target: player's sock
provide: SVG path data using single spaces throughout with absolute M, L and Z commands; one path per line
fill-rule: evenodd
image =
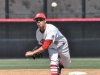
M 55 65 L 51 65 L 50 69 L 51 67 L 51 75 L 58 75 L 58 67 Z

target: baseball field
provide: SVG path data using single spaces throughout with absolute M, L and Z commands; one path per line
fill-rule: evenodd
M 0 75 L 50 75 L 49 63 L 49 59 L 38 59 L 34 60 L 30 58 L 25 58 L 27 59 L 0 59 Z M 71 58 L 72 63 L 70 68 L 66 69 L 62 69 L 62 74 L 60 75 L 67 75 L 71 72 L 86 72 L 87 74 L 88 75 L 100 75 L 100 58 Z

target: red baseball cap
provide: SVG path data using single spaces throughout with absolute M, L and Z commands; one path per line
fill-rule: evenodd
M 36 14 L 36 15 L 34 19 L 38 18 L 42 18 L 46 19 L 46 17 L 43 13 L 40 13 Z

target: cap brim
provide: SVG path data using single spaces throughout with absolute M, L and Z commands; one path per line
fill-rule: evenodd
M 37 17 L 33 19 L 36 20 L 37 18 L 41 18 L 46 19 L 46 18 L 41 17 Z

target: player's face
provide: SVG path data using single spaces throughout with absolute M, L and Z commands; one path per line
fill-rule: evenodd
M 38 27 L 41 28 L 43 28 L 46 22 L 45 19 L 41 18 L 39 18 L 35 19 L 36 22 Z

